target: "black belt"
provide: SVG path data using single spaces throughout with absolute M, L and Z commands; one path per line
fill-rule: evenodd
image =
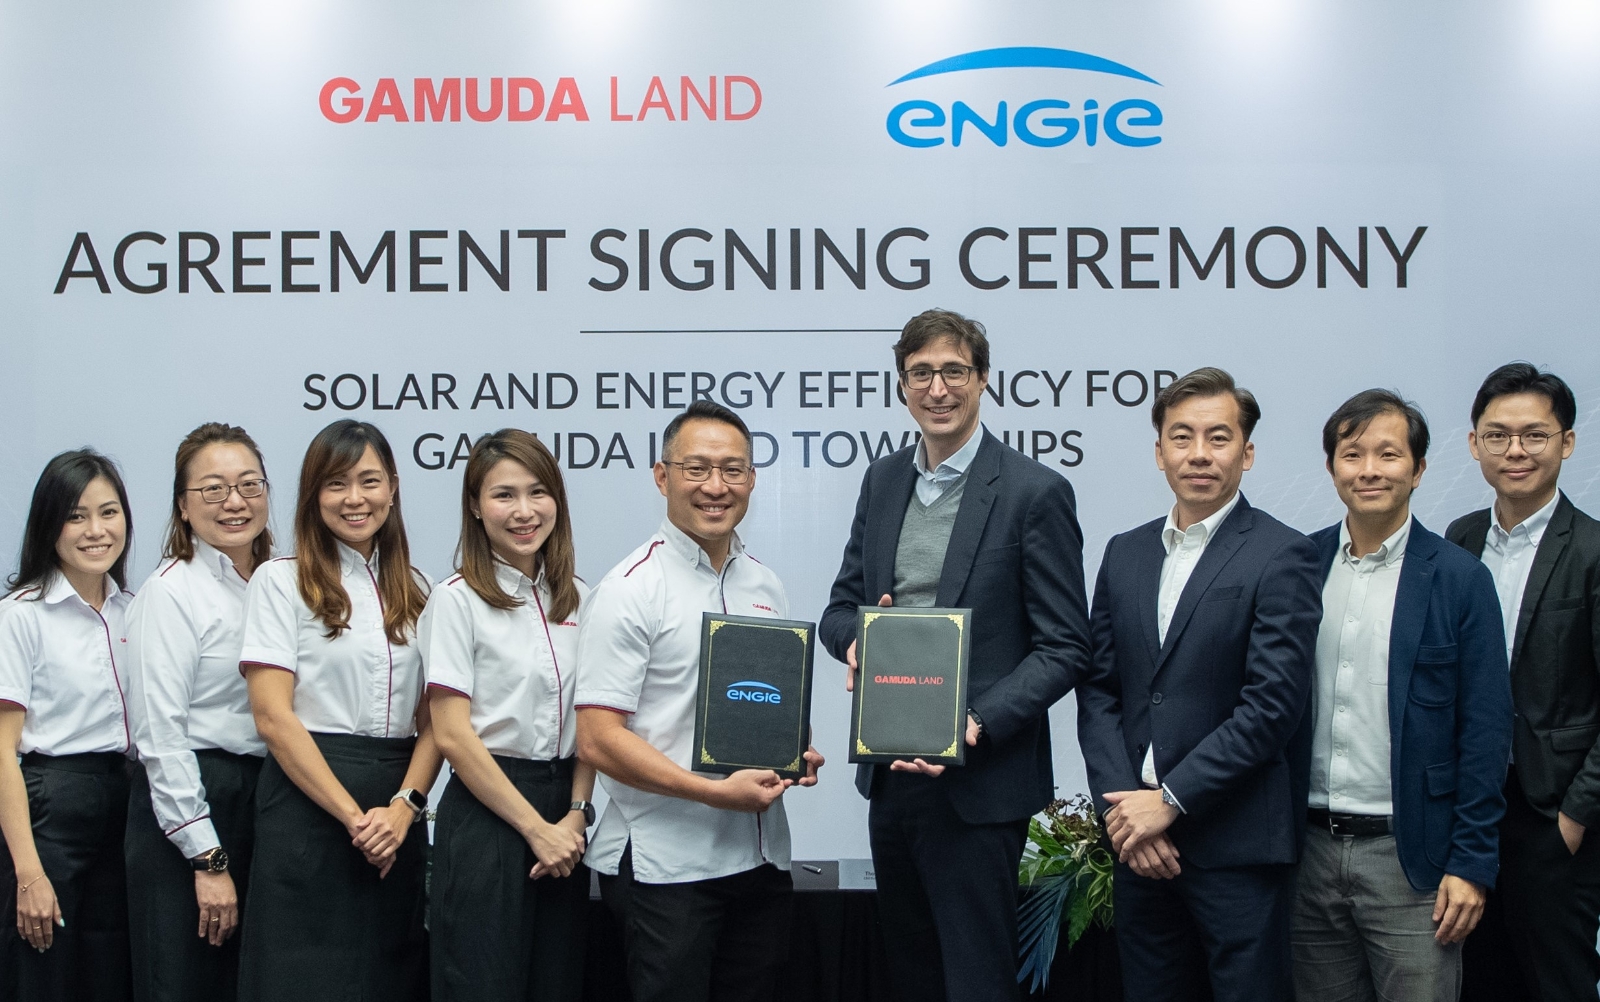
M 1324 809 L 1310 808 L 1307 815 L 1308 824 L 1315 828 L 1328 830 L 1334 837 L 1343 838 L 1370 837 L 1392 834 L 1392 816 L 1336 813 Z
M 21 764 L 35 767 L 52 768 L 81 773 L 105 774 L 123 771 L 130 761 L 123 754 L 114 752 L 84 753 L 54 756 L 36 752 L 30 752 L 21 755 Z

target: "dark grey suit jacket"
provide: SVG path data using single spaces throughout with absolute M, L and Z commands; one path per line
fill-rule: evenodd
M 1563 492 L 1539 544 L 1522 599 L 1512 648 L 1510 679 L 1515 714 L 1512 748 L 1518 777 L 1530 805 L 1553 820 L 1558 810 L 1589 828 L 1600 824 L 1600 649 L 1600 523 L 1572 505 Z M 1481 559 L 1490 525 L 1490 508 L 1461 517 L 1449 526 L 1445 536 Z
M 982 442 L 972 461 L 940 577 L 937 605 L 973 609 L 968 702 L 984 722 L 986 736 L 968 752 L 964 767 L 947 769 L 940 781 L 958 815 L 971 825 L 1015 821 L 1037 814 L 1054 795 L 1048 711 L 1083 676 L 1089 663 L 1088 625 L 1082 563 L 1082 538 L 1069 481 L 981 430 Z M 864 476 L 849 540 L 818 633 L 826 649 L 841 662 L 856 635 L 858 606 L 875 604 L 882 594 L 892 594 L 899 535 L 916 482 L 913 445 L 871 464 Z M 870 798 L 875 766 L 858 768 L 857 787 Z

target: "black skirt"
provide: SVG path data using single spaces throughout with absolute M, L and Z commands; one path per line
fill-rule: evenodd
M 21 767 L 25 782 L 34 839 L 42 865 L 56 893 L 65 926 L 55 929 L 52 948 L 40 954 L 21 937 L 16 928 L 17 883 L 11 855 L 0 835 L 0 999 L 4 1002 L 125 1002 L 131 992 L 125 864 L 123 850 L 128 800 L 130 762 L 119 753 L 93 753 L 63 756 L 23 755 Z
M 239 998 L 248 1002 L 346 1002 L 350 1000 L 425 1000 L 428 994 L 424 878 L 427 832 L 425 824 L 413 825 L 385 879 L 356 849 L 344 827 L 297 788 L 271 756 L 267 757 L 257 790 L 256 843 L 241 946 Z M 385 806 L 402 787 L 416 740 L 317 733 L 311 734 L 331 770 L 362 810 Z
M 236 996 L 239 948 L 242 928 L 217 948 L 198 935 L 199 912 L 192 865 L 162 831 L 154 812 L 145 767 L 136 765 L 131 785 L 125 841 L 135 1002 L 231 1002 Z M 256 786 L 263 766 L 263 758 L 208 749 L 194 751 L 213 825 L 226 854 L 242 917 L 247 899 L 248 879 L 254 842 Z
M 589 884 L 589 869 L 580 863 L 568 877 L 528 877 L 537 859 L 521 835 L 473 796 L 459 776 L 452 776 L 440 801 L 435 828 L 430 926 L 434 1002 L 524 1002 L 531 999 L 573 1002 L 581 997 Z M 574 760 L 536 761 L 495 756 L 496 761 L 517 789 L 548 823 L 556 823 L 569 812 Z

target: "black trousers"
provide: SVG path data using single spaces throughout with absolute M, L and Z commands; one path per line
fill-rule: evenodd
M 1117 939 L 1126 998 L 1143 1002 L 1287 1002 L 1292 999 L 1290 929 L 1295 889 L 1295 866 L 1289 864 L 1207 869 L 1181 858 L 1181 875 L 1169 881 L 1140 877 L 1124 864 L 1116 864 L 1113 889 Z
M 267 756 L 257 789 L 256 842 L 241 944 L 239 998 L 251 1002 L 342 1002 L 359 999 L 398 1002 L 426 999 L 428 992 L 424 878 L 427 834 L 425 823 L 413 826 L 385 879 L 354 847 L 345 828 L 296 787 L 271 756 Z M 384 806 L 403 784 L 415 740 L 316 733 L 312 736 L 335 775 L 363 810 Z
M 231 1002 L 236 997 L 241 929 L 217 948 L 198 935 L 199 915 L 193 866 L 164 834 L 153 810 L 149 783 L 143 766 L 134 766 L 125 843 L 135 1002 Z M 207 748 L 195 752 L 213 826 L 229 859 L 229 868 L 242 916 L 247 898 L 248 879 L 254 843 L 255 793 L 263 759 Z
M 981 1001 L 998 1002 L 1021 997 L 1017 979 L 1018 937 L 1018 869 L 1029 821 L 973 826 L 958 817 L 939 778 L 879 769 L 869 809 L 869 831 L 881 920 L 891 982 L 904 1002 Z
M 16 928 L 17 883 L 11 856 L 0 835 L 0 1000 L 24 1002 L 125 1002 L 131 993 L 125 866 L 123 852 L 129 790 L 128 761 L 117 752 L 54 757 L 30 753 L 23 756 L 22 765 L 35 844 L 43 867 L 54 889 L 65 925 L 55 929 L 52 948 L 41 954 L 22 939 Z
M 769 864 L 726 877 L 661 885 L 635 881 L 630 847 L 625 849 L 618 875 L 600 875 L 602 897 L 622 928 L 626 966 L 633 1002 L 771 1002 L 781 965 L 788 959 L 793 907 L 792 875 Z
M 1500 872 L 1481 923 L 1465 943 L 1463 999 L 1505 1002 L 1524 999 L 1551 1002 L 1597 999 L 1596 983 L 1600 980 L 1600 958 L 1595 948 L 1600 925 L 1600 832 L 1588 831 L 1576 854 L 1569 853 L 1555 820 L 1546 817 L 1529 805 L 1513 769 L 1504 788 L 1508 807 L 1500 826 Z
M 568 877 L 543 876 L 534 881 L 527 876 L 537 860 L 524 839 L 514 829 L 475 798 L 459 776 L 452 776 L 440 801 L 434 831 L 430 918 L 433 1002 L 577 1002 L 582 993 L 589 869 L 580 863 Z M 557 823 L 569 813 L 574 760 L 534 761 L 494 756 L 515 787 L 547 822 Z

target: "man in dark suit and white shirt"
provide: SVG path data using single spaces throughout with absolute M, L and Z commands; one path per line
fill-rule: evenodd
M 1482 564 L 1411 517 L 1409 502 L 1426 469 L 1429 430 L 1420 410 L 1391 391 L 1374 389 L 1354 395 L 1331 414 L 1322 433 L 1328 471 L 1347 510 L 1343 520 L 1314 534 L 1325 580 L 1312 703 L 1308 826 L 1300 869 L 1292 935 L 1296 994 L 1300 1002 L 1364 999 L 1456 1002 L 1461 986 L 1461 943 L 1476 925 L 1498 869 L 1495 830 L 1504 806 L 1500 791 L 1509 746 L 1511 718 L 1503 635 L 1493 582 Z
M 1291 767 L 1291 743 L 1303 723 L 1311 682 L 1321 591 L 1315 548 L 1305 536 L 1249 505 L 1238 488 L 1255 455 L 1249 437 L 1261 413 L 1254 397 L 1220 369 L 1205 367 L 1164 387 L 1153 406 L 1157 461 L 1176 497 L 1170 514 L 1112 538 L 1101 562 L 1091 615 L 1094 650 L 1092 675 L 1078 689 L 1080 743 L 1096 801 L 1105 803 L 1108 834 L 1119 857 L 1114 879 L 1116 928 L 1126 995 L 1141 1002 L 1203 998 L 1207 981 L 1217 1002 L 1280 1000 L 1291 997 L 1288 927 L 1306 803 L 1304 771 Z
M 1507 640 L 1514 716 L 1511 766 L 1505 778 L 1506 814 L 1500 825 L 1500 879 L 1482 927 L 1466 944 L 1467 996 L 1486 999 L 1595 1000 L 1600 965 L 1595 946 L 1600 923 L 1600 844 L 1586 833 L 1600 823 L 1600 531 L 1600 523 L 1575 507 L 1557 487 L 1562 464 L 1575 450 L 1576 401 L 1566 382 L 1523 361 L 1501 366 L 1485 379 L 1472 405 L 1470 447 L 1496 497 L 1493 507 L 1468 514 L 1450 525 L 1446 536 L 1481 558 L 1495 579 Z
M 930 310 L 908 321 L 894 350 L 907 407 L 921 430 L 921 442 L 874 462 L 863 478 L 855 519 L 819 634 L 830 654 L 850 667 L 847 686 L 853 681 L 858 606 L 871 604 L 972 608 L 966 765 L 948 769 L 919 760 L 859 768 L 856 785 L 870 801 L 869 825 L 881 917 L 892 983 L 905 1002 L 995 1002 L 1017 998 L 1017 872 L 1030 818 L 1054 796 L 1047 710 L 1084 674 L 1089 656 L 1080 532 L 1071 485 L 1059 474 L 1007 447 L 981 427 L 978 414 L 989 371 L 989 345 L 982 325 L 949 311 Z

